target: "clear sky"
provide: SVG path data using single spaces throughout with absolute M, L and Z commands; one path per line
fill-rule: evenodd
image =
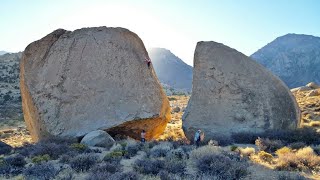
M 12 52 L 23 51 L 28 44 L 59 28 L 73 30 L 84 27 L 100 26 L 115 27 L 124 27 L 138 34 L 147 48 L 158 47 L 167 48 L 187 63 L 192 65 L 195 46 L 198 41 L 214 41 L 223 43 L 245 54 L 250 55 L 277 37 L 289 33 L 306 34 L 320 36 L 320 0 L 197 0 L 113 0 L 0 0 L 0 50 Z

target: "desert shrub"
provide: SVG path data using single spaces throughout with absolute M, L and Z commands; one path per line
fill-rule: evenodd
M 67 152 L 64 154 L 60 156 L 59 161 L 61 163 L 63 163 L 68 164 L 72 158 L 78 155 L 78 152 L 74 151 L 71 151 Z
M 213 140 L 217 141 L 220 146 L 226 146 L 230 145 L 234 143 L 234 140 L 230 137 L 226 136 L 222 136 L 217 134 L 213 136 L 215 137 L 214 138 Z M 208 144 L 208 140 L 207 142 L 203 142 L 206 144 Z
M 9 178 L 10 173 L 11 175 L 12 170 L 11 166 L 7 165 L 7 164 L 0 160 L 0 177 L 4 176 L 5 177 Z
M 130 172 L 126 172 L 122 173 L 123 172 L 118 172 L 114 174 L 110 177 L 110 180 L 137 180 L 139 179 L 139 175 L 135 172 L 131 171 Z
M 239 152 L 242 157 L 247 157 L 255 153 L 255 149 L 251 147 L 248 147 L 244 148 L 238 148 Z
M 308 145 L 316 144 L 320 144 L 320 134 L 315 131 L 317 130 L 310 128 L 300 128 L 302 129 L 290 130 L 269 130 L 265 132 L 257 133 L 246 132 L 236 133 L 232 135 L 232 137 L 236 143 L 251 143 L 253 144 L 254 142 L 258 137 L 266 139 L 267 138 L 271 140 L 280 140 L 288 144 L 298 142 L 302 142 Z
M 271 154 L 264 151 L 260 151 L 258 154 L 259 159 L 265 162 L 271 163 L 273 160 L 273 156 Z
M 189 157 L 189 168 L 194 169 L 192 170 L 200 173 L 200 174 L 205 171 L 206 167 L 210 168 L 210 164 L 214 166 L 216 162 L 211 162 L 210 160 L 216 159 L 221 156 L 223 156 L 222 158 L 237 165 L 240 169 L 237 168 L 232 166 L 233 169 L 234 167 L 234 174 L 241 174 L 240 172 L 241 170 L 242 164 L 246 164 L 246 162 L 241 160 L 240 156 L 235 153 L 231 153 L 225 152 L 222 148 L 215 146 L 204 146 L 199 148 L 198 148 L 191 151 Z M 206 163 L 208 164 L 202 166 L 200 162 Z M 226 172 L 227 174 L 232 172 L 232 170 Z M 209 158 L 209 161 L 204 160 Z M 238 172 L 239 169 L 239 173 Z
M 304 142 L 293 142 L 295 143 L 290 143 L 288 146 L 292 149 L 300 149 L 307 146 Z
M 174 149 L 175 147 L 175 149 L 185 145 L 189 145 L 190 143 L 190 141 L 188 139 L 184 138 L 180 140 L 176 140 L 171 142 L 173 146 Z
M 255 142 L 256 146 L 262 151 L 273 152 L 277 150 L 278 149 L 279 149 L 284 146 L 284 143 L 280 140 L 271 140 L 267 138 L 268 139 L 264 139 L 259 137 Z
M 225 152 L 219 147 L 213 146 L 203 146 L 201 147 L 200 147 L 191 151 L 189 157 L 190 155 L 189 160 L 190 158 L 191 162 L 195 162 L 199 159 L 208 155 L 215 154 L 220 154 Z
M 195 149 L 196 149 L 196 147 L 191 145 L 183 145 L 178 148 L 180 148 L 187 154 L 188 153 Z
M 256 139 L 259 137 L 259 134 L 254 132 L 241 132 L 237 133 L 233 133 L 231 136 L 235 143 L 244 144 L 254 144 Z
M 8 145 L 5 143 L 1 141 L 0 142 L 0 155 L 5 154 L 9 154 L 11 152 L 12 148 L 10 145 Z
M 59 156 L 63 154 L 67 151 L 69 151 L 68 145 L 64 144 L 48 143 L 43 143 L 39 145 L 39 148 L 36 148 L 34 152 L 33 152 L 31 156 L 39 155 L 43 155 L 48 154 L 52 159 L 56 159 L 60 157 Z
M 31 159 L 33 163 L 39 163 L 46 162 L 50 160 L 50 156 L 47 154 L 43 155 L 40 155 L 32 157 L 32 159 Z
M 277 150 L 275 153 L 276 155 L 280 156 L 285 154 L 293 152 L 292 151 L 292 149 L 285 146 L 286 147 L 282 147 L 282 148 Z
M 277 179 L 280 180 L 305 180 L 307 179 L 299 174 L 295 173 L 282 172 L 278 172 L 278 174 Z
M 14 176 L 22 173 L 22 171 L 26 163 L 25 159 L 23 156 L 19 155 L 13 155 L 15 156 L 11 156 L 4 158 L 0 158 L 0 178 L 2 174 L 8 178 L 11 176 Z
M 153 147 L 150 151 L 150 156 L 153 157 L 165 157 L 168 152 L 173 148 L 173 145 L 171 143 L 167 142 L 163 142 Z
M 123 149 L 127 146 L 128 142 L 126 139 L 125 140 L 121 140 L 118 142 L 121 146 L 122 148 L 120 149 L 125 150 Z
M 90 154 L 81 154 L 71 159 L 70 164 L 70 165 L 75 171 L 80 172 L 84 172 L 88 170 L 95 165 L 98 161 L 98 157 L 96 155 Z
M 26 179 L 27 180 L 32 179 L 43 180 L 47 180 L 52 179 L 59 173 L 59 169 L 55 168 L 53 164 L 49 163 L 42 163 L 40 164 L 36 164 L 33 166 L 26 168 L 23 172 L 23 174 Z
M 61 157 L 60 155 L 59 162 L 61 163 L 65 163 L 65 164 L 70 162 L 70 161 L 72 157 L 71 157 L 68 155 L 62 155 Z
M 156 141 L 147 141 L 149 142 L 142 143 L 142 146 L 141 151 L 142 151 L 146 152 L 148 156 L 150 156 L 150 152 L 153 147 L 160 144 L 162 142 Z
M 206 174 L 217 177 L 219 179 L 240 179 L 244 177 L 248 174 L 247 168 L 248 164 L 245 162 L 236 161 L 224 155 L 220 154 L 210 154 L 200 158 L 196 163 L 196 166 L 198 170 L 198 173 L 202 174 Z
M 26 163 L 25 158 L 21 155 L 17 154 L 19 155 L 11 156 L 10 156 L 4 159 L 5 163 L 8 165 L 15 167 L 24 167 Z
M 230 145 L 230 150 L 233 151 L 235 151 L 238 147 L 239 146 L 232 145 L 231 147 Z
M 132 157 L 136 155 L 138 151 L 140 151 L 142 149 L 142 145 L 141 143 L 133 142 L 129 142 L 125 148 L 125 149 L 127 153 L 126 155 L 129 157 Z
M 298 170 L 302 171 L 309 170 L 313 170 L 317 169 L 320 165 L 320 157 L 315 154 L 312 148 L 308 147 L 307 147 L 300 149 L 296 152 L 291 152 L 283 154 L 279 154 L 278 162 L 276 166 L 277 170 Z
M 69 145 L 73 143 L 75 143 L 78 141 L 75 139 L 66 138 L 56 137 L 50 137 L 50 138 L 42 140 L 39 142 L 42 143 L 46 144 L 51 143 L 60 144 Z
M 87 145 L 79 143 L 74 143 L 70 145 L 71 149 L 79 152 L 84 152 L 88 150 L 89 148 Z
M 96 173 L 91 173 L 87 176 L 86 180 L 106 180 L 110 179 L 110 178 L 112 174 L 108 172 L 98 172 Z
M 135 170 L 143 174 L 151 174 L 155 175 L 161 170 L 165 167 L 165 162 L 163 160 L 155 159 L 143 159 L 141 160 L 139 159 L 135 161 L 133 167 Z
M 106 154 L 104 158 L 103 157 L 103 161 L 108 162 L 112 164 L 119 164 L 123 156 L 123 152 L 121 151 L 113 151 L 113 152 Z
M 108 172 L 113 174 L 114 173 L 118 171 L 119 169 L 117 165 L 109 163 L 101 163 L 103 164 L 98 164 L 92 168 L 91 172 L 94 174 L 102 172 Z
M 57 175 L 56 174 L 55 180 L 74 180 L 75 178 L 74 174 L 75 175 L 76 173 L 69 167 L 67 168 L 62 169 Z
M 182 148 L 176 148 L 178 149 L 173 149 L 169 151 L 166 155 L 166 158 L 170 160 L 182 160 L 187 159 L 188 155 L 186 154 Z
M 286 142 L 286 143 L 303 142 L 307 144 L 308 145 L 315 144 L 319 144 L 320 140 L 320 134 L 315 131 L 317 130 L 310 128 L 300 128 L 302 129 L 290 130 L 277 130 L 269 131 L 265 132 L 262 136 L 259 137 L 263 137 L 271 139 L 279 139 Z
M 168 171 L 162 170 L 158 173 L 158 175 L 160 178 L 160 180 L 171 180 L 170 173 L 169 175 Z
M 122 157 L 127 155 L 129 153 L 127 151 L 123 150 L 116 150 L 118 151 L 113 151 L 109 153 L 105 156 L 105 158 L 109 157 L 110 158 L 116 158 L 114 159 L 118 158 L 122 158 Z
M 185 171 L 186 165 L 185 161 L 181 160 L 172 160 L 170 161 L 166 161 L 165 165 L 165 169 L 169 172 L 175 174 L 183 174 Z
M 317 155 L 320 155 L 320 145 L 315 145 L 317 146 L 312 146 L 312 148 Z
M 23 147 L 19 148 L 16 149 L 18 153 L 24 156 L 32 157 L 35 156 L 48 154 L 53 160 L 58 159 L 60 155 L 64 154 L 64 153 L 69 151 L 71 149 L 67 146 L 69 145 L 64 144 L 48 143 L 41 142 L 33 145 L 32 144 L 28 144 Z
M 138 180 L 139 178 L 138 174 L 135 172 L 133 172 L 130 171 L 130 172 L 121 173 L 123 172 L 117 172 L 113 174 L 112 174 L 108 172 L 99 172 L 95 174 L 90 174 L 87 178 L 87 180 Z
M 119 151 L 124 150 L 124 148 L 121 144 L 117 143 L 115 143 L 110 149 L 109 151 Z

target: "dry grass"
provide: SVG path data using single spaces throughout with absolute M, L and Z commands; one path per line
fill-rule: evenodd
M 269 164 L 273 163 L 274 159 L 274 158 L 271 154 L 264 151 L 260 151 L 257 155 L 258 155 L 259 159 L 264 162 L 271 163 Z
M 251 147 L 248 147 L 244 148 L 238 147 L 237 149 L 239 152 L 242 158 L 243 157 L 248 157 L 252 155 L 253 154 L 255 154 L 255 149 Z
M 300 149 L 296 152 L 290 152 L 282 154 L 279 154 L 279 156 L 277 160 L 278 161 L 275 167 L 280 170 L 292 170 L 290 171 L 296 170 L 309 172 L 318 171 L 320 170 L 320 157 L 316 155 L 311 147 L 307 147 Z
M 285 146 L 286 147 L 284 147 L 280 149 L 279 149 L 275 152 L 277 156 L 282 156 L 288 153 L 292 153 L 292 149 Z
M 260 164 L 271 169 L 283 171 L 298 171 L 305 174 L 309 177 L 315 179 L 320 179 L 320 156 L 317 155 L 311 147 L 307 147 L 296 150 L 292 150 L 292 149 L 287 147 L 283 147 L 275 152 L 276 156 L 271 156 L 273 155 L 264 151 L 261 151 L 254 155 L 250 156 L 250 159 L 256 163 Z
M 313 121 L 309 123 L 309 126 L 312 127 L 318 127 L 316 128 L 320 127 L 320 121 Z

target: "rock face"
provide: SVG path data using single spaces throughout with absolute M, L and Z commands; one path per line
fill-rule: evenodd
M 94 146 L 110 148 L 114 143 L 115 141 L 107 132 L 100 130 L 95 130 L 97 131 L 93 131 L 84 136 L 82 140 L 81 139 L 81 143 L 86 145 L 89 146 Z
M 121 28 L 114 28 L 99 27 L 79 29 L 72 32 L 61 29 L 55 31 L 41 39 L 28 45 L 24 52 L 20 66 L 20 83 L 24 118 L 32 136 L 36 140 L 52 136 L 67 137 L 80 137 L 94 130 L 100 129 L 107 130 L 110 135 L 120 134 L 138 138 L 142 129 L 146 130 L 146 138 L 150 139 L 156 137 L 162 133 L 170 119 L 170 109 L 168 100 L 164 93 L 152 67 L 148 68 L 144 58 L 148 58 L 148 54 L 140 38 L 129 30 Z
M 309 82 L 314 81 L 319 84 L 320 82 L 320 37 L 310 36 L 312 35 L 294 34 L 288 34 L 277 38 L 251 55 L 251 59 L 252 58 L 278 76 L 281 80 L 285 82 L 289 88 L 293 88 L 303 86 Z
M 213 139 L 217 136 L 229 136 L 233 133 L 238 132 L 260 132 L 269 129 L 291 129 L 296 128 L 300 117 L 299 109 L 293 96 L 283 82 L 266 70 L 260 65 L 241 53 L 222 44 L 214 42 L 199 42 L 196 48 L 194 58 L 193 85 L 192 94 L 186 110 L 182 118 L 183 128 L 187 137 L 192 140 L 195 130 L 200 129 L 204 131 L 206 139 Z

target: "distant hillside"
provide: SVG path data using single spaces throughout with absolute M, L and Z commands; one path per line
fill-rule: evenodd
M 9 52 L 4 51 L 0 51 L 0 55 L 2 55 L 7 53 Z
M 291 88 L 305 85 L 309 82 L 313 81 L 320 84 L 320 38 L 315 36 L 307 35 L 292 34 L 289 34 L 279 37 L 256 52 L 250 56 L 271 71 L 281 79 Z
M 156 72 L 157 76 L 162 84 L 166 87 L 172 88 L 179 91 L 187 92 L 191 92 L 192 86 L 192 67 L 188 65 L 168 50 L 163 48 L 153 48 L 148 51 L 150 57 L 154 68 Z
M 21 114 L 21 101 L 19 83 L 19 64 L 21 57 L 22 53 L 20 52 L 18 53 L 8 53 L 0 56 L 0 110 L 0 120 L 2 119 L 1 118 L 12 117 L 17 116 L 15 115 Z

